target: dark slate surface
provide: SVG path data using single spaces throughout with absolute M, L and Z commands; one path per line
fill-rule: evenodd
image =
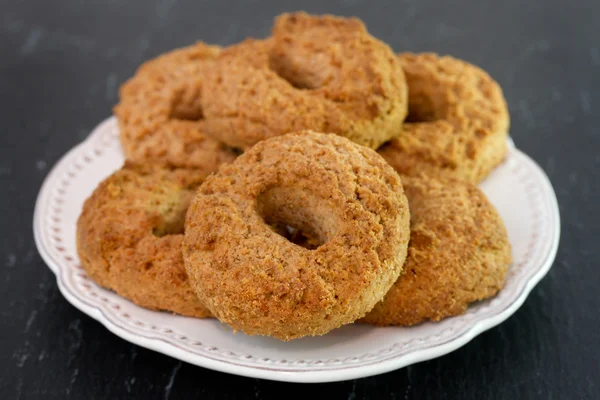
M 0 208 L 4 235 L 0 243 L 2 272 L 0 281 L 0 399 L 93 399 L 142 398 L 146 399 L 207 398 L 280 398 L 294 392 L 304 396 L 355 399 L 363 398 L 553 398 L 557 399 L 600 398 L 599 246 L 600 221 L 598 176 L 600 141 L 600 4 L 597 0 L 564 2 L 559 0 L 455 1 L 315 1 L 301 5 L 292 1 L 253 2 L 99 1 L 0 0 L 0 87 L 3 122 L 0 137 Z M 232 376 L 192 366 L 127 343 L 70 305 L 58 292 L 54 276 L 45 266 L 34 247 L 31 229 L 33 205 L 43 177 L 62 154 L 85 137 L 95 124 L 110 114 L 118 87 L 143 60 L 169 49 L 201 39 L 226 46 L 250 35 L 265 36 L 275 13 L 297 9 L 360 16 L 374 34 L 399 50 L 447 52 L 483 66 L 503 85 L 512 115 L 512 134 L 518 146 L 539 162 L 549 175 L 557 193 L 562 215 L 562 240 L 555 266 L 513 317 L 450 355 L 372 378 L 325 385 L 291 385 Z

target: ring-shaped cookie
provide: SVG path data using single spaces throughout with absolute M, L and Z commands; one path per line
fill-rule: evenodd
M 438 321 L 443 318 L 464 313 L 469 304 L 495 295 L 504 285 L 505 277 L 511 261 L 511 248 L 503 221 L 494 207 L 477 187 L 471 184 L 454 180 L 444 180 L 416 177 L 402 179 L 411 214 L 411 237 L 406 261 L 401 276 L 386 295 L 362 321 L 377 325 L 412 325 L 428 320 Z
M 501 88 L 485 71 L 473 65 L 449 56 L 441 57 L 432 53 L 413 54 L 406 53 L 399 56 L 403 66 L 409 90 L 409 114 L 401 135 L 383 146 L 378 152 L 402 175 L 417 175 L 425 173 L 435 177 L 454 178 L 473 183 L 481 182 L 506 156 L 509 124 L 509 113 Z
M 183 253 L 188 276 L 200 299 L 218 319 L 236 329 L 251 335 L 266 335 L 285 340 L 311 335 L 320 335 L 363 316 L 382 298 L 400 273 L 405 256 L 409 235 L 409 212 L 399 176 L 376 152 L 333 134 L 323 134 L 306 131 L 268 139 L 258 143 L 233 162 L 220 168 L 219 172 L 210 176 L 200 188 L 187 214 Z M 318 247 L 308 249 L 293 243 L 279 234 L 274 225 L 287 225 L 307 233 L 309 237 L 316 238 Z
M 169 311 L 184 315 L 198 317 L 207 317 L 211 314 L 200 302 L 189 284 L 183 261 L 181 250 L 185 213 L 196 188 L 202 181 L 204 174 L 197 171 L 178 169 L 163 169 L 156 166 L 127 163 L 100 184 L 85 203 L 77 224 L 77 247 L 82 266 L 96 283 L 111 290 L 145 308 Z
M 407 89 L 403 71 L 398 59 L 387 45 L 371 36 L 362 22 L 353 18 L 341 18 L 330 16 L 310 16 L 304 13 L 282 14 L 276 19 L 272 38 L 264 40 L 247 40 L 224 50 L 217 59 L 203 86 L 203 103 L 208 133 L 234 147 L 247 148 L 266 138 L 306 129 L 339 134 L 355 142 L 375 149 L 384 142 L 400 134 L 403 121 L 407 114 Z
M 136 162 L 151 162 L 177 167 L 200 169 L 208 174 L 215 171 L 221 163 L 232 161 L 235 157 L 235 153 L 221 142 L 206 135 L 200 96 L 205 71 L 219 53 L 219 48 L 200 43 L 169 52 L 143 64 L 132 78 L 120 88 L 120 102 L 114 109 L 119 124 L 121 141 L 126 158 Z

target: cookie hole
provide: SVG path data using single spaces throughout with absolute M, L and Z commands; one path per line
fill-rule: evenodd
M 289 241 L 297 245 L 305 248 L 309 250 L 313 250 L 319 247 L 323 244 L 319 239 L 312 234 L 301 230 L 285 223 L 275 222 L 270 223 L 265 220 L 273 231 L 287 239 Z
M 179 221 L 171 221 L 164 223 L 157 227 L 153 228 L 153 235 L 160 238 L 169 235 L 176 235 L 184 233 L 184 225 L 183 220 Z
M 314 250 L 325 244 L 335 235 L 337 228 L 334 217 L 329 207 L 324 206 L 325 200 L 319 198 L 305 190 L 287 187 L 275 187 L 267 190 L 258 196 L 256 206 L 258 214 L 270 229 L 294 244 L 309 250 Z
M 157 204 L 153 206 L 155 211 L 160 217 L 155 224 L 152 231 L 153 235 L 157 237 L 161 237 L 169 235 L 174 235 L 183 234 L 186 210 L 189 204 L 189 196 L 183 191 L 177 192 L 163 199 Z
M 170 118 L 179 120 L 190 121 L 198 121 L 204 118 L 199 88 L 190 85 L 190 87 L 176 89 L 173 95 L 171 103 Z
M 433 238 L 429 236 L 420 232 L 413 232 L 411 233 L 410 242 L 410 246 L 415 248 L 418 249 L 426 249 L 432 246 L 433 242 Z
M 432 122 L 436 120 L 437 119 L 431 118 L 429 119 L 418 114 L 413 112 L 411 114 L 410 110 L 405 120 L 405 123 L 411 123 L 428 122 Z
M 198 121 L 203 119 L 203 113 L 201 109 L 197 110 L 193 109 L 188 109 L 180 106 L 171 110 L 170 117 L 173 119 L 188 121 Z
M 443 117 L 440 113 L 441 110 L 446 110 L 448 106 L 438 99 L 421 93 L 416 93 L 410 94 L 409 92 L 409 112 L 404 122 L 410 123 L 427 122 L 433 122 L 439 120 Z
M 331 79 L 331 68 L 325 57 L 317 57 L 307 54 L 306 57 L 299 56 L 293 51 L 274 51 L 270 54 L 269 61 L 269 68 L 296 89 L 305 90 L 312 90 L 317 89 L 325 85 L 325 83 Z

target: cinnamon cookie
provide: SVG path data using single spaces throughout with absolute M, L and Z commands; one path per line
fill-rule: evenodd
M 423 172 L 435 177 L 454 178 L 473 183 L 481 182 L 506 156 L 509 121 L 509 114 L 501 88 L 485 71 L 473 65 L 449 56 L 441 57 L 432 53 L 413 54 L 406 53 L 400 55 L 409 89 L 409 114 L 401 135 L 377 150 L 401 175 L 417 175 Z
M 197 298 L 190 286 L 183 262 L 181 250 L 185 214 L 195 189 L 202 181 L 204 174 L 197 171 L 177 169 L 165 169 L 155 166 L 126 163 L 122 168 L 100 183 L 91 196 L 85 203 L 77 224 L 77 247 L 82 266 L 96 283 L 111 290 L 145 308 L 169 311 L 188 316 L 207 317 L 210 313 Z
M 147 162 L 163 164 L 170 166 L 200 169 L 207 174 L 215 171 L 220 164 L 232 161 L 237 155 L 221 142 L 205 135 L 205 125 L 201 103 L 201 89 L 206 69 L 219 53 L 220 48 L 200 43 L 169 52 L 143 64 L 132 78 L 121 87 L 119 104 L 113 109 L 119 124 L 121 141 L 126 158 L 140 163 Z
M 511 261 L 511 250 L 504 224 L 498 213 L 482 192 L 474 185 L 453 180 L 416 178 L 402 178 L 411 213 L 411 235 L 407 258 L 403 268 L 403 273 L 387 294 L 362 321 L 377 325 L 412 325 L 427 320 L 437 321 L 443 318 L 464 313 L 470 303 L 493 296 L 503 287 L 506 274 Z
M 187 214 L 183 251 L 186 267 L 193 287 L 201 300 L 217 318 L 234 328 L 250 335 L 266 335 L 285 340 L 312 335 L 320 335 L 363 316 L 381 299 L 398 277 L 404 262 L 409 234 L 409 212 L 399 176 L 376 152 L 336 135 L 306 131 L 272 138 L 258 143 L 232 163 L 224 166 L 201 186 Z M 286 226 L 313 239 L 303 247 L 281 235 L 277 226 Z
M 306 129 L 339 134 L 357 143 L 373 148 L 400 134 L 407 111 L 407 88 L 401 64 L 388 46 L 370 35 L 362 22 L 354 18 L 342 18 L 330 16 L 311 16 L 304 13 L 282 14 L 276 19 L 272 38 L 264 40 L 248 40 L 224 50 L 218 57 L 203 86 L 203 104 L 207 133 L 233 147 L 247 148 L 266 138 Z

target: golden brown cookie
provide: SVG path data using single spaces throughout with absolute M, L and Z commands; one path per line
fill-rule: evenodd
M 127 163 L 100 184 L 85 203 L 77 224 L 77 247 L 82 266 L 96 283 L 112 290 L 139 305 L 151 309 L 164 310 L 195 317 L 207 317 L 211 314 L 200 302 L 191 288 L 184 268 L 181 250 L 185 213 L 196 188 L 202 181 L 204 174 L 197 171 L 178 169 L 163 169 L 156 166 Z
M 441 180 L 415 177 L 402 179 L 411 214 L 411 235 L 407 258 L 403 268 L 403 273 L 381 302 L 360 321 L 377 325 L 412 325 L 427 320 L 437 321 L 443 318 L 464 313 L 470 303 L 493 296 L 503 287 L 506 274 L 511 261 L 511 250 L 504 224 L 498 213 L 482 192 L 474 185 L 453 180 Z
M 339 134 L 357 143 L 373 148 L 400 134 L 407 111 L 407 87 L 400 62 L 387 45 L 371 36 L 362 22 L 354 18 L 342 18 L 331 16 L 311 16 L 304 13 L 282 14 L 276 19 L 272 38 L 264 40 L 248 40 L 226 49 L 220 54 L 205 81 L 202 98 L 208 133 L 234 147 L 247 148 L 260 141 L 275 136 L 306 129 Z
M 405 53 L 399 56 L 403 66 L 409 89 L 409 113 L 402 135 L 390 141 L 377 151 L 402 175 L 417 175 L 423 173 L 436 177 L 454 178 L 473 183 L 481 182 L 504 158 L 507 150 L 507 139 L 509 124 L 509 114 L 501 88 L 485 71 L 473 65 L 449 56 L 441 57 L 432 53 L 413 54 Z
M 305 131 L 272 138 L 258 143 L 232 163 L 224 166 L 203 184 L 188 211 L 183 252 L 188 276 L 199 297 L 215 316 L 235 329 L 251 335 L 267 335 L 286 340 L 312 335 L 320 335 L 363 316 L 380 300 L 397 278 L 405 258 L 409 232 L 409 212 L 399 175 L 375 152 L 336 135 Z M 289 226 L 316 240 L 305 248 L 278 234 L 278 225 Z
M 164 164 L 170 166 L 200 169 L 208 174 L 215 171 L 221 163 L 232 161 L 235 157 L 235 153 L 221 142 L 205 135 L 205 125 L 201 103 L 201 90 L 205 70 L 219 53 L 220 48 L 200 43 L 169 52 L 143 64 L 132 78 L 121 87 L 119 104 L 113 108 L 119 124 L 121 141 L 126 158 L 138 162 L 150 162 Z

